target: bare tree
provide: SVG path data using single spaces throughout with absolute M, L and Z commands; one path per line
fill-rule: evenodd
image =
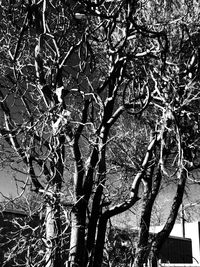
M 136 109 L 133 100 L 129 98 L 133 81 L 130 73 L 132 61 L 145 57 L 148 53 L 140 53 L 138 49 L 132 54 L 133 39 L 140 35 L 140 29 L 133 29 L 133 25 L 129 21 L 136 9 L 135 5 L 131 2 L 124 3 L 119 1 L 118 6 L 115 2 L 100 1 L 96 3 L 92 1 L 70 3 L 59 1 L 49 2 L 45 1 L 29 2 L 18 1 L 14 4 L 3 1 L 1 8 L 2 14 L 2 24 L 1 55 L 2 59 L 1 88 L 1 113 L 4 122 L 1 127 L 1 135 L 10 146 L 15 154 L 22 162 L 19 168 L 23 167 L 25 172 L 32 181 L 32 190 L 43 195 L 46 201 L 46 214 L 45 218 L 46 236 L 46 266 L 62 266 L 64 262 L 61 240 L 61 216 L 65 211 L 64 203 L 67 196 L 63 196 L 62 189 L 65 179 L 73 179 L 73 188 L 68 188 L 68 192 L 72 189 L 70 201 L 72 208 L 70 213 L 71 229 L 68 265 L 72 266 L 76 264 L 80 266 L 94 263 L 96 261 L 100 264 L 101 260 L 95 251 L 100 251 L 99 255 L 103 255 L 104 233 L 101 237 L 95 232 L 101 229 L 105 232 L 107 219 L 111 216 L 108 212 L 101 216 L 103 203 L 103 192 L 107 178 L 106 153 L 109 142 L 115 137 L 115 133 L 110 130 L 124 110 L 132 108 L 132 112 L 139 113 L 146 107 L 149 97 L 145 84 L 141 82 L 142 90 L 136 98 Z M 137 192 L 141 178 L 140 174 L 133 186 L 131 198 L 121 205 L 120 212 L 134 204 L 137 200 Z M 137 102 L 143 98 L 142 103 Z
M 197 155 L 191 156 L 194 150 L 185 148 L 196 142 L 199 129 L 193 129 L 198 120 L 194 119 L 191 126 L 195 134 L 188 133 L 188 110 L 198 103 L 198 81 L 192 80 L 184 70 L 184 60 L 179 64 L 175 57 L 175 51 L 171 50 L 169 36 L 171 21 L 166 24 L 157 23 L 155 16 L 150 16 L 151 11 L 155 11 L 154 2 L 144 4 L 139 1 L 109 1 L 105 0 L 89 1 L 18 1 L 14 3 L 4 0 L 1 5 L 1 62 L 0 99 L 2 121 L 0 131 L 2 138 L 2 145 L 7 142 L 9 150 L 4 155 L 20 159 L 18 166 L 32 183 L 32 190 L 45 199 L 45 235 L 43 239 L 45 250 L 44 258 L 46 267 L 65 266 L 101 266 L 102 262 L 107 223 L 110 218 L 129 209 L 139 200 L 142 182 L 144 186 L 144 207 L 142 216 L 150 224 L 151 212 L 163 176 L 170 178 L 173 172 L 179 181 L 178 190 L 179 196 L 175 198 L 176 208 L 172 207 L 171 223 L 165 235 L 160 235 L 156 242 L 167 237 L 174 223 L 182 198 L 187 173 Z M 127 117 L 134 122 L 135 144 L 129 143 L 132 148 L 134 164 L 124 149 L 117 144 L 124 138 L 120 122 Z M 109 186 L 118 174 L 125 176 L 129 166 L 132 173 L 129 189 L 123 191 L 124 197 L 117 200 L 108 195 Z M 123 168 L 121 172 L 119 162 L 113 161 L 113 150 L 127 156 L 126 165 L 122 160 Z M 186 44 L 185 35 L 187 31 L 178 23 L 183 37 L 180 42 L 181 50 Z M 141 138 L 137 133 L 139 123 L 146 132 Z M 172 31 L 172 39 L 175 48 L 177 44 L 177 35 Z M 70 238 L 62 242 L 65 231 L 69 231 Z M 146 244 L 148 240 L 148 231 L 146 236 L 141 244 Z M 192 74 L 197 76 L 198 68 L 194 67 Z M 143 145 L 140 154 L 138 143 Z M 169 160 L 173 161 L 172 168 L 169 167 Z M 184 84 L 184 93 L 180 91 Z M 180 82 L 176 81 L 183 74 Z M 190 111 L 195 116 L 195 110 Z M 158 250 L 160 245 L 154 245 Z

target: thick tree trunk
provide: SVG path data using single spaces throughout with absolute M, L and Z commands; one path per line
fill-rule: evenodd
M 82 267 L 84 266 L 85 252 L 85 218 L 86 210 L 84 200 L 79 200 L 79 205 L 74 207 L 71 214 L 71 229 L 70 246 L 69 259 L 67 267 L 74 267 L 74 266 L 78 267 Z
M 138 241 L 136 255 L 134 262 L 134 267 L 142 267 L 147 260 L 150 251 L 149 242 L 149 230 L 151 218 L 152 210 L 155 200 L 159 190 L 162 177 L 161 174 L 160 167 L 157 167 L 156 173 L 154 173 L 154 166 L 152 165 L 149 169 L 149 173 L 146 177 L 144 181 L 145 191 L 144 190 L 143 204 L 141 214 L 140 227 Z
M 152 267 L 158 267 L 159 257 L 159 249 L 155 248 L 157 247 L 153 247 L 152 246 L 151 251 L 149 255 L 149 266 Z
M 103 130 L 105 131 L 102 131 L 102 139 L 99 145 L 99 149 L 100 153 L 99 152 L 98 172 L 97 177 L 98 185 L 93 199 L 91 212 L 88 225 L 87 241 L 86 245 L 87 253 L 85 262 L 85 266 L 91 267 L 96 266 L 94 267 L 98 266 L 94 263 L 94 256 L 96 249 L 97 244 L 95 244 L 97 229 L 99 229 L 99 224 L 98 226 L 100 216 L 101 216 L 102 211 L 102 207 L 101 206 L 103 190 L 106 179 L 106 159 L 105 161 L 106 153 L 106 149 L 107 131 Z
M 154 202 L 152 199 L 148 199 L 148 194 L 147 192 L 146 195 L 142 209 L 141 219 L 140 224 L 139 236 L 138 241 L 136 255 L 134 262 L 134 267 L 142 267 L 143 265 L 147 260 L 148 255 L 149 251 L 149 231 L 151 215 L 152 207 Z
M 99 219 L 100 213 L 100 205 L 103 189 L 103 188 L 102 184 L 100 184 L 97 189 L 95 193 L 95 195 L 93 201 L 91 216 L 90 217 L 88 227 L 87 243 L 86 245 L 87 253 L 85 261 L 85 266 L 89 266 L 90 267 L 95 266 L 97 265 L 93 265 L 93 260 L 95 248 L 95 240 L 97 228 L 97 224 Z
M 61 237 L 60 239 L 61 229 L 60 208 L 60 197 L 58 193 L 57 195 L 57 191 L 60 192 L 60 185 L 59 183 L 55 183 L 55 184 L 49 187 L 49 192 L 51 192 L 51 196 L 49 196 L 49 199 L 46 205 L 46 216 L 45 220 L 46 236 L 46 263 L 45 267 L 63 267 L 64 262 L 63 264 L 61 257 Z
M 94 257 L 93 266 L 96 267 L 101 267 L 102 265 L 103 257 L 103 253 L 105 241 L 105 238 L 107 226 L 108 217 L 109 218 L 105 212 L 101 217 L 99 221 L 97 237 L 96 242 Z
M 46 211 L 46 256 L 46 263 L 45 267 L 61 267 L 60 247 L 59 246 L 59 239 L 58 235 L 59 235 L 57 224 L 57 220 L 55 217 L 55 212 L 54 208 L 51 204 L 47 204 Z
M 163 244 L 169 236 L 174 226 L 177 216 L 183 198 L 185 187 L 187 176 L 187 172 L 186 167 L 182 167 L 178 174 L 179 182 L 177 189 L 176 194 L 173 200 L 173 202 L 170 213 L 166 222 L 166 223 L 161 231 L 157 234 L 156 235 L 152 244 L 150 259 L 152 262 L 152 264 L 156 261 L 158 260 L 159 253 Z

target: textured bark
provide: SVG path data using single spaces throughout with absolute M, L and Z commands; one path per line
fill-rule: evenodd
M 55 231 L 55 227 L 54 214 L 53 209 L 51 205 L 47 204 L 46 211 L 46 247 L 46 267 L 54 267 L 53 252 L 53 248 L 52 239 L 54 239 L 56 235 Z
M 59 210 L 58 210 L 50 204 L 47 204 L 46 209 L 46 220 L 45 224 L 46 228 L 46 263 L 45 267 L 62 267 L 61 255 L 60 246 L 60 240 L 59 236 L 60 232 L 60 225 Z
M 70 248 L 68 266 L 72 267 L 73 266 L 81 267 L 84 266 L 85 250 L 85 223 L 86 215 L 85 217 L 86 211 L 85 204 L 83 199 L 81 200 L 80 198 L 78 205 L 75 205 L 75 206 L 72 211 L 71 216 L 71 229 L 70 244 Z
M 83 125 L 80 124 L 75 135 L 75 137 L 72 142 L 72 152 L 74 156 L 75 161 L 74 166 L 74 196 L 75 202 L 73 208 L 71 212 L 71 223 L 70 248 L 69 255 L 68 266 L 76 266 L 80 267 L 84 266 L 85 246 L 85 232 L 86 214 L 86 210 L 88 202 L 85 197 L 83 184 L 85 173 L 82 157 L 79 145 L 79 141 L 80 135 L 83 129 Z M 84 123 L 87 118 L 87 110 L 88 106 L 86 103 L 83 112 L 82 122 Z
M 97 225 L 100 214 L 100 204 L 103 190 L 103 186 L 100 184 L 98 187 L 94 197 L 93 202 L 92 210 L 88 226 L 87 244 L 86 245 L 87 252 L 87 256 L 85 265 L 89 264 L 90 267 L 94 266 L 93 265 L 93 259 L 95 248 L 95 240 L 97 228 Z M 99 229 L 99 226 L 98 227 Z
M 86 243 L 87 255 L 87 261 L 89 265 L 89 267 L 95 266 L 97 265 L 93 265 L 93 260 L 94 252 L 96 249 L 95 244 L 96 232 L 99 227 L 98 222 L 101 215 L 101 211 L 102 207 L 101 206 L 103 190 L 103 185 L 105 184 L 106 178 L 106 163 L 105 159 L 106 153 L 105 155 L 106 149 L 106 142 L 107 134 L 103 133 L 106 135 L 102 135 L 103 139 L 103 144 L 100 145 L 100 151 L 101 151 L 99 155 L 100 159 L 98 166 L 98 174 L 97 179 L 99 184 L 98 184 L 93 200 L 92 208 L 88 226 L 87 245 Z
M 61 237 L 60 239 L 61 231 L 60 206 L 60 200 L 61 180 L 61 176 L 63 173 L 63 169 L 62 165 L 60 168 L 60 161 L 58 161 L 56 165 L 55 171 L 53 165 L 52 170 L 53 171 L 56 173 L 52 180 L 47 192 L 46 191 L 47 196 L 46 211 L 45 225 L 46 233 L 46 266 L 44 267 L 62 267 L 64 263 L 62 262 L 61 255 Z M 56 151 L 60 152 L 59 150 Z M 60 155 L 60 153 L 57 154 Z

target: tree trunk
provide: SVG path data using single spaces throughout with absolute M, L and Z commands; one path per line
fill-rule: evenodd
M 152 210 L 155 200 L 159 190 L 162 177 L 160 167 L 158 166 L 155 174 L 154 171 L 154 165 L 152 165 L 149 169 L 149 173 L 146 177 L 144 181 L 145 190 L 144 191 L 143 203 L 142 207 L 140 224 L 139 235 L 137 246 L 136 256 L 134 262 L 134 267 L 142 267 L 144 263 L 146 263 L 150 251 L 149 242 L 149 230 L 151 218 Z M 152 181 L 153 179 L 154 177 L 154 181 Z
M 67 267 L 75 267 L 73 266 L 79 267 L 83 267 L 84 265 L 85 251 L 85 226 L 86 210 L 84 200 L 79 200 L 79 201 L 78 205 L 73 208 L 71 215 L 71 229 L 70 246 L 69 259 Z
M 64 262 L 63 264 L 61 257 L 61 237 L 60 239 L 61 229 L 60 208 L 60 197 L 58 193 L 57 195 L 57 189 L 59 193 L 60 188 L 60 184 L 59 183 L 55 183 L 55 185 L 50 187 L 49 193 L 50 192 L 54 192 L 50 197 L 46 205 L 46 216 L 45 220 L 46 234 L 46 263 L 45 267 L 63 267 Z
M 155 248 L 157 247 L 153 247 L 152 246 L 151 251 L 149 255 L 149 266 L 152 267 L 158 267 L 159 253 L 159 249 Z
M 173 202 L 170 213 L 166 222 L 163 228 L 155 237 L 152 244 L 150 259 L 155 261 L 155 259 L 158 260 L 159 253 L 163 244 L 169 236 L 173 228 L 177 217 L 178 211 L 182 202 L 183 197 L 184 193 L 187 176 L 187 172 L 186 167 L 182 167 L 181 171 L 180 169 L 178 175 L 179 181 L 179 185 L 178 183 L 176 194 L 173 200 Z
M 100 213 L 100 205 L 103 189 L 103 187 L 101 183 L 100 185 L 98 185 L 93 201 L 92 209 L 91 214 L 88 225 L 88 231 L 86 248 L 87 250 L 87 256 L 85 264 L 85 266 L 93 267 L 93 260 L 95 248 L 95 240 L 97 228 L 97 224 L 99 219 Z
M 98 231 L 96 241 L 95 251 L 94 256 L 93 266 L 96 267 L 101 267 L 102 265 L 103 257 L 103 253 L 105 241 L 105 238 L 107 226 L 108 217 L 109 218 L 105 212 L 100 218 L 98 227 Z
M 99 144 L 99 161 L 97 166 L 98 168 L 98 172 L 97 177 L 98 185 L 93 199 L 91 212 L 88 225 L 87 241 L 86 246 L 87 251 L 87 255 L 85 263 L 85 266 L 91 267 L 95 266 L 96 267 L 96 265 L 94 265 L 94 255 L 96 250 L 96 246 L 95 242 L 97 229 L 99 229 L 99 227 L 98 222 L 102 212 L 101 202 L 102 198 L 103 190 L 106 179 L 106 159 L 105 161 L 106 153 L 106 146 L 107 134 L 107 130 L 103 130 L 101 134 L 102 139 Z
M 54 245 L 55 242 L 57 237 L 56 226 L 55 220 L 53 207 L 52 205 L 48 203 L 46 207 L 46 220 L 45 224 L 46 228 L 46 263 L 45 267 L 53 267 L 60 266 L 56 263 L 55 259 L 55 255 L 56 253 Z

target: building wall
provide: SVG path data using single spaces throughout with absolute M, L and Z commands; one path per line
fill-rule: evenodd
M 164 243 L 160 252 L 159 259 L 160 259 L 162 263 L 184 263 L 186 264 L 191 263 L 193 262 L 192 255 L 192 243 L 191 239 L 186 238 L 170 237 Z
M 190 238 L 192 241 L 192 249 L 193 263 L 199 263 L 200 265 L 200 222 L 194 222 L 192 223 L 185 223 L 185 231 L 183 231 L 183 224 L 175 224 L 170 236 L 181 237 L 183 237 L 183 233 L 185 232 L 185 238 Z M 159 232 L 162 228 L 162 226 L 153 226 L 155 227 L 151 227 L 151 231 L 155 233 Z
M 195 222 L 193 223 L 185 223 L 185 237 L 187 238 L 191 238 L 192 242 L 193 262 L 194 263 L 200 263 L 200 233 L 199 228 L 200 230 L 200 226 L 199 222 Z M 183 235 L 183 226 L 180 224 L 176 224 L 173 229 L 171 233 L 171 235 L 182 237 Z
M 109 242 L 108 243 L 107 249 L 109 256 L 110 261 L 112 262 L 112 266 L 128 266 L 132 260 L 133 263 L 136 250 L 137 243 L 138 239 L 138 230 L 130 230 L 129 228 L 125 229 L 118 228 L 114 228 L 109 231 L 108 238 Z M 171 263 L 178 264 L 176 263 L 192 264 L 192 242 L 190 238 L 170 237 L 165 241 L 162 247 L 158 259 L 163 263 Z

